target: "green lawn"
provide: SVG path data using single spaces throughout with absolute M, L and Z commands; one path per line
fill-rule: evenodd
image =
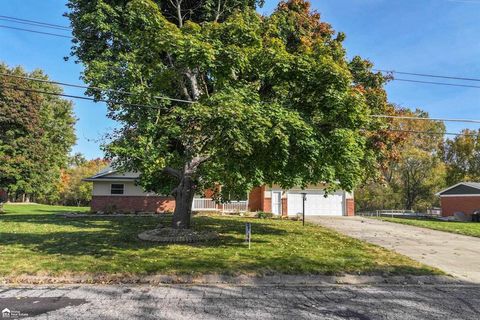
M 195 228 L 215 230 L 220 233 L 222 239 L 202 244 L 167 245 L 144 242 L 136 238 L 139 232 L 154 228 L 161 220 L 156 217 L 132 217 L 112 218 L 104 217 L 72 218 L 56 217 L 54 213 L 69 211 L 87 211 L 87 208 L 57 207 L 38 205 L 6 205 L 6 214 L 0 215 L 0 276 L 11 276 L 25 274 L 46 275 L 107 273 L 126 274 L 189 274 L 210 273 L 237 274 L 241 273 L 258 274 L 284 273 L 289 274 L 340 274 L 344 273 L 367 274 L 431 274 L 440 272 L 402 256 L 375 246 L 364 243 L 315 225 L 302 226 L 301 222 L 282 220 L 265 220 L 234 217 L 195 217 L 193 221 Z M 244 225 L 246 221 L 252 222 L 253 242 L 250 251 L 244 242 Z
M 433 220 L 418 219 L 396 218 L 391 218 L 384 217 L 380 218 L 377 218 L 386 221 L 417 226 L 437 230 L 466 235 L 476 237 L 480 237 L 480 223 L 466 222 L 441 221 Z

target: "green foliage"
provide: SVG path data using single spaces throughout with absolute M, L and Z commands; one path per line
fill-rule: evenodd
M 66 167 L 68 154 L 75 141 L 74 127 L 75 121 L 71 102 L 52 95 L 43 95 L 38 93 L 15 90 L 12 87 L 61 93 L 60 87 L 54 84 L 28 81 L 5 76 L 0 78 L 0 152 L 0 187 L 8 191 L 11 197 L 18 195 L 25 194 L 39 201 L 52 201 L 60 174 L 61 169 Z M 48 80 L 48 77 L 39 70 L 28 73 L 19 67 L 11 69 L 0 63 L 0 72 L 18 76 L 28 76 Z
M 304 0 L 283 1 L 270 16 L 261 17 L 254 9 L 255 1 L 243 2 L 224 12 L 222 18 L 216 21 L 209 12 L 212 3 L 202 3 L 184 19 L 174 15 L 172 10 L 182 4 L 174 1 L 161 3 L 149 0 L 101 0 L 95 1 L 69 0 L 70 16 L 76 39 L 72 54 L 85 66 L 84 80 L 94 86 L 132 92 L 133 96 L 110 92 L 89 91 L 92 96 L 109 100 L 110 117 L 122 125 L 111 136 L 105 150 L 115 166 L 142 172 L 140 183 L 148 190 L 164 194 L 172 192 L 180 199 L 192 199 L 181 194 L 192 191 L 185 187 L 192 181 L 197 191 L 207 187 L 220 191 L 214 196 L 222 201 L 241 199 L 252 187 L 264 184 L 277 184 L 285 188 L 326 182 L 331 189 L 343 188 L 350 191 L 373 170 L 376 153 L 365 130 L 371 126 L 370 113 L 385 108 L 383 87 L 384 79 L 372 73 L 370 64 L 356 60 L 349 65 L 342 44 L 344 34 L 336 34 Z M 191 104 L 159 99 L 158 96 L 189 100 Z M 152 108 L 138 108 L 123 103 L 141 103 L 156 106 Z M 380 94 L 379 102 L 374 99 Z
M 66 169 L 62 171 L 61 178 L 58 188 L 58 202 L 64 205 L 69 205 L 84 206 L 89 204 L 91 200 L 93 186 L 91 182 L 82 181 L 82 179 L 93 176 L 108 165 L 108 161 L 100 159 L 87 160 L 78 153 L 70 158 L 70 166 Z
M 447 139 L 444 146 L 443 156 L 447 169 L 447 175 L 446 179 L 447 185 L 452 185 L 464 181 L 480 181 L 480 131 L 470 130 L 462 130 L 463 135 L 451 139 Z
M 266 219 L 271 218 L 273 217 L 273 213 L 269 212 L 260 211 L 256 213 L 256 217 L 262 219 Z
M 445 127 L 441 122 L 428 120 L 416 121 L 396 120 L 395 127 L 405 131 L 404 136 L 395 147 L 398 156 L 389 160 L 383 170 L 382 180 L 369 181 L 356 191 L 356 202 L 358 211 L 385 209 L 412 209 L 424 211 L 438 204 L 438 200 L 435 195 L 445 184 L 445 165 L 442 160 L 441 155 Z M 428 118 L 428 114 L 420 110 L 412 111 L 405 109 L 397 109 L 402 111 L 401 115 L 408 116 Z M 417 134 L 407 131 L 427 131 L 433 134 Z

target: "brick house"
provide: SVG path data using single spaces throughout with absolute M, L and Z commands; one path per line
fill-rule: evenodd
M 354 202 L 353 195 L 345 191 L 338 191 L 324 197 L 324 185 L 316 185 L 305 189 L 295 188 L 288 190 L 283 190 L 277 186 L 263 186 L 255 188 L 242 200 L 223 204 L 218 204 L 210 198 L 211 194 L 207 189 L 204 196 L 195 196 L 191 210 L 198 211 L 262 211 L 271 212 L 277 215 L 292 216 L 302 213 L 305 204 L 305 215 L 334 215 L 339 216 L 346 215 L 350 216 L 354 215 Z M 174 197 L 146 192 L 136 184 L 139 174 L 134 172 L 120 172 L 109 167 L 97 174 L 83 180 L 93 183 L 93 190 L 91 206 L 93 212 L 105 211 L 138 212 L 160 212 L 173 211 L 175 207 Z
M 442 213 L 442 216 L 451 216 L 458 212 L 462 212 L 468 215 L 470 215 L 476 211 L 480 211 L 480 183 L 472 182 L 461 182 L 437 193 L 436 195 L 440 197 Z

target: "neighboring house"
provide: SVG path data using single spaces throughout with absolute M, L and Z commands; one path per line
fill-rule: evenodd
M 451 216 L 458 212 L 462 212 L 466 214 L 471 214 L 475 212 L 480 210 L 480 183 L 472 182 L 461 182 L 443 190 L 435 194 L 440 197 L 441 202 L 442 216 Z
M 205 191 L 206 197 L 196 196 L 193 202 L 192 211 L 262 211 L 271 212 L 277 215 L 292 216 L 303 213 L 303 194 L 305 194 L 305 215 L 334 215 L 339 216 L 346 215 L 350 216 L 354 215 L 354 204 L 353 195 L 344 191 L 338 191 L 325 197 L 322 185 L 309 187 L 304 190 L 297 188 L 289 190 L 283 190 L 278 187 L 269 187 L 265 186 L 254 188 L 244 200 L 222 204 L 218 204 L 210 198 L 211 192 Z M 160 212 L 173 211 L 175 207 L 175 199 L 169 196 L 146 192 L 135 183 L 140 174 L 133 172 L 127 172 L 123 173 L 109 167 L 93 176 L 83 180 L 93 182 L 93 190 L 91 208 L 93 212 L 106 211 L 137 212 Z

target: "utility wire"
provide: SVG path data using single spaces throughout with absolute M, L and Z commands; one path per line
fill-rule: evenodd
M 5 20 L 5 19 L 17 21 L 20 23 L 31 23 L 44 26 L 46 27 L 59 28 L 67 30 L 72 30 L 70 27 L 61 25 L 43 22 L 33 20 L 25 19 L 9 16 L 0 15 L 0 18 Z
M 16 17 L 0 15 L 0 20 L 17 23 L 35 26 L 40 27 L 56 29 L 58 30 L 73 31 L 71 27 L 28 19 L 16 18 Z M 441 75 L 420 73 L 400 71 L 393 70 L 379 69 L 373 69 L 373 71 L 392 74 L 397 74 L 417 76 L 422 77 L 437 78 L 457 80 L 468 81 L 473 81 L 480 82 L 480 78 L 474 78 L 451 76 Z M 0 27 L 7 28 L 22 31 L 38 33 L 55 36 L 71 38 L 75 38 L 74 37 L 58 34 L 41 32 L 34 30 L 19 28 L 8 26 L 3 25 Z M 393 80 L 406 81 L 409 79 L 395 79 Z M 437 84 L 453 85 L 454 84 L 441 83 Z
M 419 83 L 437 85 L 449 86 L 462 87 L 475 88 L 479 89 L 480 87 L 480 86 L 471 85 L 457 84 L 441 82 L 424 81 L 418 80 L 407 79 L 393 78 L 394 81 L 401 81 L 406 82 Z
M 131 92 L 122 91 L 118 90 L 110 89 L 104 89 L 99 87 L 95 87 L 82 85 L 63 82 L 49 80 L 38 78 L 24 76 L 14 75 L 6 73 L 1 73 L 0 71 L 0 76 L 10 77 L 15 78 L 33 81 L 45 83 L 55 84 L 65 86 L 77 88 L 96 90 L 97 91 L 109 92 L 128 95 L 133 97 L 135 94 Z M 194 101 L 185 100 L 179 99 L 171 98 L 163 96 L 155 96 L 152 98 L 163 100 L 167 100 L 177 102 L 187 103 L 192 104 L 197 102 Z
M 16 30 L 21 31 L 34 33 L 39 34 L 47 35 L 59 37 L 71 39 L 75 39 L 74 37 L 70 36 L 53 33 L 46 32 L 33 30 L 9 26 L 4 25 L 0 25 L 0 28 L 3 28 Z
M 476 134 L 461 133 L 443 132 L 424 131 L 410 130 L 402 129 L 398 129 L 386 128 L 388 129 L 369 130 L 370 131 L 380 131 L 384 130 L 388 131 L 397 132 L 411 133 L 418 134 L 437 135 L 442 135 L 461 136 L 476 136 Z
M 109 103 L 109 101 L 102 99 L 96 99 L 82 96 L 51 92 L 40 90 L 33 89 L 21 88 L 14 86 L 10 86 L 0 85 L 0 88 L 20 91 L 27 92 L 31 92 L 50 95 L 59 96 L 76 99 L 89 100 L 87 101 L 102 102 Z M 434 135 L 440 135 L 463 136 L 475 136 L 475 134 L 461 133 L 442 132 L 422 131 L 411 130 L 397 129 L 388 128 L 384 129 L 379 129 L 375 130 L 367 129 L 366 130 L 371 132 L 378 131 L 385 131 L 398 132 L 419 134 Z M 142 107 L 158 109 L 161 106 L 155 106 L 138 104 L 124 103 L 118 103 L 123 105 L 137 107 Z
M 480 79 L 476 78 L 457 77 L 453 76 L 436 75 L 432 74 L 416 73 L 399 71 L 391 70 L 376 69 L 372 69 L 373 71 L 392 74 L 412 75 L 415 76 L 423 77 L 436 78 L 449 79 L 467 81 L 475 81 L 480 82 Z
M 418 73 L 407 72 L 391 70 L 376 69 L 372 69 L 373 71 L 398 74 L 409 75 L 424 77 L 429 77 L 438 78 L 459 80 L 466 81 L 475 81 L 480 82 L 480 79 L 474 78 L 458 77 L 438 75 Z M 12 22 L 28 24 L 33 25 L 40 27 L 52 28 L 71 31 L 72 29 L 67 27 L 31 20 L 17 18 L 5 16 L 0 16 L 4 20 Z M 415 80 L 411 79 L 403 79 L 394 77 L 392 80 L 397 81 L 428 84 L 460 87 L 475 88 L 480 89 L 480 86 L 469 85 L 449 83 L 428 81 Z M 58 37 L 70 39 L 76 39 L 75 37 L 61 34 L 40 31 L 29 29 L 15 27 L 4 25 L 0 25 L 0 28 L 3 28 L 32 33 L 40 34 Z M 97 40 L 84 40 L 87 42 L 93 42 Z M 19 20 L 17 21 L 11 21 L 13 20 Z
M 370 115 L 371 117 L 380 118 L 384 118 L 401 119 L 410 120 L 431 121 L 435 121 L 454 122 L 458 122 L 467 123 L 465 122 L 472 123 L 480 123 L 480 120 L 470 119 L 465 119 L 445 118 L 426 118 L 422 117 L 406 116 L 401 116 L 383 115 L 373 114 L 375 115 Z
M 96 99 L 88 97 L 68 94 L 51 92 L 42 90 L 22 88 L 16 86 L 0 85 L 0 88 L 20 91 L 27 92 L 31 92 L 50 95 L 78 99 L 86 100 L 90 101 L 99 102 L 111 103 L 110 101 L 103 99 Z M 156 109 L 162 108 L 161 106 L 145 105 L 141 104 L 123 103 L 116 103 L 114 104 L 119 104 L 127 106 L 138 107 L 142 107 Z
M 49 25 L 51 24 L 45 24 L 28 20 L 26 21 L 32 21 L 30 22 L 25 22 L 24 19 L 20 19 L 7 17 L 3 16 L 0 15 L 0 20 L 3 21 L 20 24 L 27 25 L 44 28 L 48 28 L 57 30 L 68 31 L 72 31 L 72 29 L 68 27 Z
M 114 93 L 123 94 L 131 96 L 135 95 L 134 93 L 130 92 L 123 91 L 111 89 L 105 89 L 98 87 L 94 87 L 82 85 L 63 82 L 43 79 L 34 77 L 22 76 L 5 73 L 0 72 L 0 76 L 8 77 L 33 81 L 44 83 L 54 84 L 76 88 L 88 89 L 106 92 L 110 92 Z M 432 121 L 459 122 L 467 123 L 480 123 L 480 120 L 472 119 L 465 119 L 443 118 L 429 118 L 409 116 L 402 116 L 388 115 L 374 114 L 369 117 L 382 118 L 402 119 L 407 120 Z M 178 99 L 162 96 L 154 96 L 154 98 L 162 100 L 167 100 L 177 102 L 187 103 L 192 104 L 197 102 L 186 100 Z M 105 99 L 104 102 L 108 102 Z

